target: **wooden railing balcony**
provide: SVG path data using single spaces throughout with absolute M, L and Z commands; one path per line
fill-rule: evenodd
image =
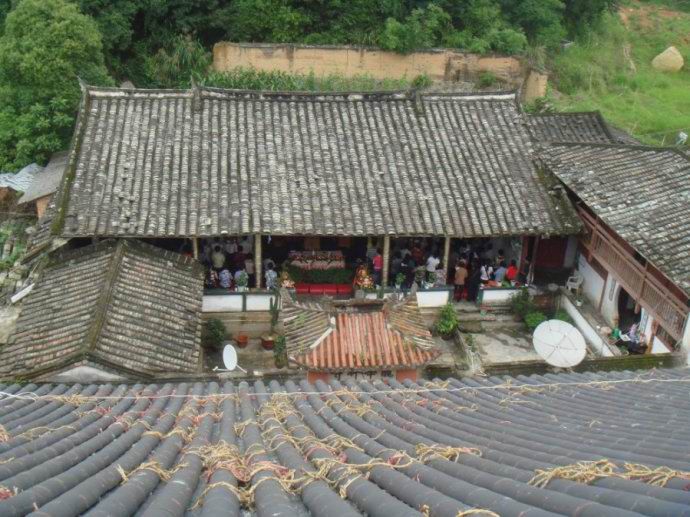
M 656 278 L 650 273 L 650 265 L 641 265 L 624 247 L 619 244 L 609 230 L 599 223 L 597 219 L 580 207 L 579 214 L 588 231 L 581 239 L 581 243 L 596 259 L 607 267 L 629 294 L 645 308 L 674 339 L 678 340 L 682 338 L 685 322 L 688 315 L 688 308 L 676 297 Z

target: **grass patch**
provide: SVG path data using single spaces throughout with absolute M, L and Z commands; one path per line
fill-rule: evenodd
M 409 80 L 403 79 L 385 79 L 381 80 L 365 75 L 359 75 L 352 77 L 346 77 L 339 75 L 318 76 L 313 73 L 305 74 L 292 74 L 280 71 L 263 71 L 250 68 L 238 67 L 226 72 L 210 72 L 204 77 L 199 80 L 203 86 L 243 90 L 331 92 L 356 91 L 361 92 L 403 90 L 411 87 L 422 88 L 427 87 L 431 82 L 427 76 L 421 75 Z
M 553 84 L 556 90 L 549 94 L 550 101 L 558 110 L 573 111 L 599 110 L 607 120 L 644 142 L 655 145 L 674 144 L 678 131 L 690 132 L 690 1 L 664 1 L 648 2 L 629 1 L 622 4 L 618 13 L 606 15 L 597 29 L 552 59 L 551 65 Z M 685 58 L 685 67 L 678 73 L 660 73 L 652 68 L 651 62 L 654 57 L 671 45 L 675 46 Z

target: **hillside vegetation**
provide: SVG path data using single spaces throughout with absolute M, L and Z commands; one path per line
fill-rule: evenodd
M 600 110 L 606 119 L 616 126 L 627 131 L 644 143 L 674 145 L 679 131 L 690 132 L 690 1 L 666 1 L 653 2 L 625 1 L 616 13 L 605 15 L 598 29 L 578 39 L 574 45 L 555 56 L 550 64 L 553 89 L 548 97 L 551 105 L 560 110 L 575 111 Z M 660 73 L 651 66 L 652 59 L 671 45 L 675 46 L 685 58 L 685 67 L 678 73 Z

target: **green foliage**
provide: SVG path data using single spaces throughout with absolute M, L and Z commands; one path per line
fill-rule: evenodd
M 527 288 L 523 288 L 511 297 L 511 311 L 522 319 L 525 319 L 526 315 L 536 310 L 536 306 Z
M 249 68 L 237 67 L 227 72 L 210 72 L 204 77 L 199 78 L 199 84 L 204 86 L 233 89 L 248 90 L 283 91 L 322 91 L 326 92 L 349 91 L 373 91 L 405 89 L 411 85 L 408 81 L 396 79 L 377 80 L 365 75 L 356 76 L 349 78 L 338 75 L 319 77 L 312 73 L 308 74 L 291 74 L 279 71 L 268 72 Z M 425 84 L 425 79 L 420 79 L 419 84 Z
M 484 71 L 479 74 L 479 77 L 477 83 L 478 88 L 488 88 L 492 87 L 498 83 L 498 77 L 490 71 Z
M 645 5 L 645 9 L 628 10 L 627 27 L 616 14 L 605 14 L 596 30 L 577 38 L 574 45 L 555 56 L 552 62 L 552 84 L 558 92 L 553 94 L 550 100 L 558 110 L 581 111 L 599 110 L 608 121 L 646 143 L 656 145 L 674 143 L 678 131 L 690 129 L 687 115 L 690 111 L 690 96 L 687 91 L 690 80 L 690 66 L 676 73 L 660 73 L 651 66 L 651 59 L 673 43 L 684 56 L 690 56 L 690 42 L 685 36 L 690 33 L 690 12 L 676 11 L 673 16 L 660 16 L 653 6 Z
M 573 321 L 569 314 L 565 311 L 563 310 L 559 310 L 557 311 L 556 311 L 552 319 L 554 319 L 564 321 L 568 323 L 573 323 Z
M 247 271 L 243 271 L 237 276 L 236 281 L 236 283 L 238 287 L 247 287 L 249 280 L 249 275 L 245 272 Z
M 171 40 L 165 48 L 160 49 L 153 56 L 146 58 L 145 63 L 147 76 L 153 86 L 165 88 L 190 88 L 192 79 L 197 82 L 203 81 L 211 64 L 211 55 L 199 41 L 187 36 L 177 36 Z
M 538 311 L 533 311 L 535 312 L 530 312 L 526 314 L 524 320 L 527 327 L 529 331 L 534 331 L 538 325 L 547 320 L 546 314 Z
M 561 0 L 501 0 L 504 12 L 512 23 L 522 28 L 531 43 L 545 46 L 549 48 L 556 48 L 567 33 L 563 24 L 563 18 L 565 7 Z
M 274 361 L 277 368 L 282 368 L 288 366 L 288 360 L 286 346 L 286 337 L 281 335 L 275 338 L 273 352 L 274 357 Z
M 290 278 L 297 283 L 333 284 L 351 284 L 354 276 L 354 271 L 347 269 L 313 270 L 307 270 L 291 266 L 285 266 Z
M 35 161 L 44 162 L 52 152 L 65 148 L 71 136 L 75 114 L 80 98 L 79 77 L 92 84 L 111 84 L 104 64 L 100 34 L 93 20 L 81 14 L 75 6 L 63 0 L 22 0 L 6 18 L 4 35 L 0 39 L 0 170 L 15 169 Z
M 279 307 L 279 301 L 277 296 L 270 300 L 269 310 L 271 317 L 271 330 L 270 331 L 272 335 L 278 322 L 280 312 Z
M 435 329 L 441 336 L 451 336 L 459 327 L 459 322 L 455 306 L 451 303 L 447 303 L 441 310 L 438 318 L 435 324 Z
M 203 347 L 212 350 L 217 350 L 221 348 L 225 339 L 226 331 L 225 326 L 221 320 L 214 318 L 204 321 L 202 328 L 201 342 Z
M 401 285 L 405 282 L 405 278 L 406 278 L 404 273 L 397 273 L 395 277 L 395 285 Z
M 442 8 L 430 2 L 424 9 L 415 9 L 402 22 L 392 18 L 388 18 L 378 41 L 382 48 L 403 53 L 408 53 L 418 49 L 429 48 L 440 45 L 444 38 L 452 29 L 451 18 Z

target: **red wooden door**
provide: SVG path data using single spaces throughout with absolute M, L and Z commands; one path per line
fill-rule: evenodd
M 550 268 L 561 268 L 563 267 L 568 241 L 568 237 L 553 237 L 551 238 L 542 238 L 539 242 L 537 251 L 536 264 L 537 267 Z

